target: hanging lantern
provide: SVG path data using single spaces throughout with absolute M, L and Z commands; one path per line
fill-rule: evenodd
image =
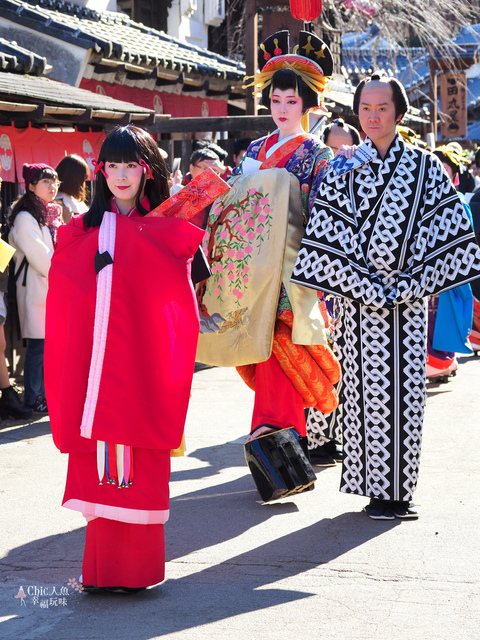
M 322 11 L 322 0 L 290 0 L 290 7 L 292 16 L 296 19 L 311 22 L 320 16 Z

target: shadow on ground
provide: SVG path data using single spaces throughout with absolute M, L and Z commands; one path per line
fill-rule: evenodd
M 29 439 L 49 434 L 51 434 L 51 430 L 50 423 L 47 417 L 38 414 L 27 420 L 4 420 L 0 421 L 0 445 Z
M 1 605 L 4 621 L 1 628 L 3 638 L 46 638 L 50 639 L 115 637 L 119 640 L 148 640 L 256 611 L 311 597 L 309 592 L 267 587 L 274 582 L 314 569 L 391 530 L 400 521 L 374 522 L 361 513 L 345 513 L 331 519 L 325 519 L 264 544 L 260 540 L 254 548 L 217 563 L 195 559 L 195 552 L 232 539 L 269 518 L 298 508 L 292 501 L 266 505 L 257 502 L 250 475 L 239 479 L 172 499 L 171 519 L 166 528 L 168 571 L 181 573 L 181 562 L 185 563 L 185 575 L 134 596 L 90 595 L 73 592 L 68 596 L 68 610 L 54 612 L 47 609 L 20 607 L 20 601 L 14 598 L 21 584 L 64 584 L 80 574 L 84 539 L 84 529 L 38 540 L 13 550 L 0 562 L 3 578 Z

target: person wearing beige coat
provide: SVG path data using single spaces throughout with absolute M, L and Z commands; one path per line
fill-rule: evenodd
M 40 226 L 33 216 L 26 211 L 21 211 L 16 217 L 9 235 L 9 242 L 16 250 L 14 255 L 15 267 L 15 274 L 18 274 L 16 293 L 22 338 L 45 339 L 45 320 L 46 298 L 48 287 L 48 273 L 54 248 L 51 235 L 47 226 Z M 27 255 L 28 267 L 24 264 L 20 273 L 19 269 Z
M 14 255 L 17 304 L 22 337 L 27 340 L 27 349 L 24 369 L 25 403 L 36 411 L 44 414 L 47 410 L 43 379 L 43 359 L 45 332 L 46 299 L 48 288 L 48 274 L 54 249 L 54 241 L 61 218 L 61 206 L 52 203 L 58 189 L 57 173 L 47 165 L 24 165 L 24 176 L 26 193 L 13 204 L 9 217 L 9 242 L 16 250 Z

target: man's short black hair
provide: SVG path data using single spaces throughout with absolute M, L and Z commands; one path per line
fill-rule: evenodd
M 356 128 L 351 125 L 347 123 L 341 118 L 337 118 L 331 123 L 325 127 L 322 138 L 323 142 L 328 145 L 328 138 L 333 127 L 337 126 L 343 128 L 351 136 L 352 140 L 352 144 L 357 146 L 361 144 L 361 138 L 360 134 Z
M 252 138 L 242 138 L 235 141 L 233 149 L 233 155 L 236 156 L 242 151 L 247 150 L 252 141 L 253 141 Z
M 209 147 L 204 147 L 194 151 L 191 155 L 190 160 L 190 164 L 195 165 L 199 162 L 206 160 L 219 160 L 219 156 Z
M 362 90 L 367 83 L 371 81 L 380 81 L 390 85 L 392 92 L 392 97 L 395 107 L 395 117 L 403 116 L 407 111 L 409 107 L 409 101 L 404 86 L 396 78 L 388 77 L 384 71 L 375 71 L 372 75 L 365 78 L 358 85 L 355 92 L 353 102 L 353 111 L 358 117 L 359 113 L 359 106 Z

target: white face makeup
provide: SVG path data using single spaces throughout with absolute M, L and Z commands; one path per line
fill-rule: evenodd
M 303 113 L 303 102 L 301 97 L 295 95 L 295 91 L 291 89 L 282 90 L 275 88 L 272 93 L 270 104 L 270 108 L 273 119 L 280 132 L 279 139 L 286 137 L 293 134 L 302 132 L 301 120 Z

